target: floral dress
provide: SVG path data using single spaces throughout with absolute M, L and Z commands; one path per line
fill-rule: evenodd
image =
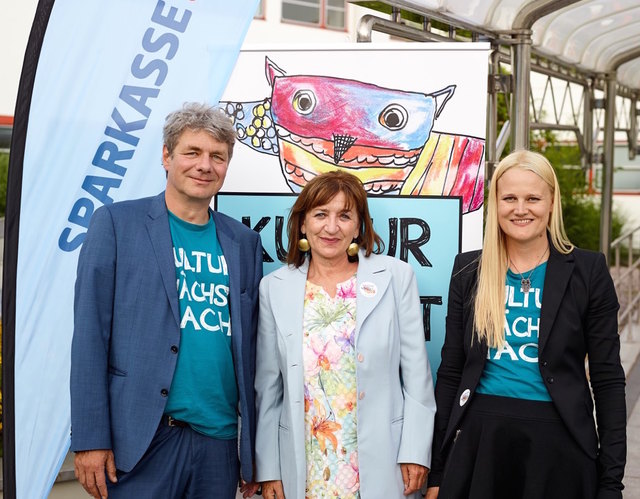
M 303 337 L 305 416 L 305 447 L 307 471 L 306 499 L 326 498 L 359 499 L 359 477 L 357 452 L 356 371 L 354 342 L 356 322 L 356 275 L 337 285 L 336 297 L 332 298 L 323 288 L 308 281 L 305 288 Z

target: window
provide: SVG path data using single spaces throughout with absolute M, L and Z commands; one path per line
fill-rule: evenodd
M 640 192 L 640 155 L 633 160 L 629 160 L 628 155 L 628 148 L 626 144 L 624 145 L 616 145 L 614 148 L 614 163 L 613 186 L 614 194 L 629 193 L 634 193 L 636 194 Z M 599 192 L 602 188 L 602 165 L 597 165 L 595 169 L 595 187 Z
M 291 21 L 315 25 L 335 29 L 344 29 L 346 25 L 346 4 L 345 0 L 283 0 L 282 5 L 282 17 L 283 21 Z
M 345 28 L 345 4 L 344 0 L 325 0 L 325 25 L 332 28 L 341 29 Z

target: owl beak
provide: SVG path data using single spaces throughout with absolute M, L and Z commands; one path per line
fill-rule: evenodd
M 334 150 L 334 164 L 338 164 L 343 156 L 346 152 L 355 142 L 357 138 L 347 135 L 341 135 L 333 134 Z

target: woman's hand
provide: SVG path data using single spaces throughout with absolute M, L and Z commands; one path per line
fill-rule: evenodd
M 400 464 L 404 485 L 404 495 L 408 495 L 419 491 L 425 483 L 429 469 L 421 465 L 409 463 L 402 463 Z
M 426 494 L 425 499 L 437 499 L 439 494 L 439 487 L 429 487 Z
M 264 499 L 285 499 L 285 497 L 281 480 L 275 480 L 269 481 L 262 482 L 262 494 Z
M 256 494 L 260 486 L 259 482 L 247 482 L 241 479 L 240 484 L 240 491 L 243 495 L 242 494 L 243 499 L 248 499 L 246 498 L 252 497 Z

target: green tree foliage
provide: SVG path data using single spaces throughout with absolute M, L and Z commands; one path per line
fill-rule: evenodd
M 351 2 L 357 5 L 377 11 L 386 14 L 391 14 L 393 9 L 387 2 L 362 0 Z M 418 26 L 422 26 L 426 19 L 424 16 L 410 10 L 400 9 L 400 14 L 402 19 Z M 440 30 L 445 33 L 449 31 L 449 24 L 433 19 L 429 19 L 432 29 Z M 471 31 L 458 28 L 455 33 L 460 37 L 469 39 L 472 35 Z
M 585 172 L 581 167 L 581 160 L 579 148 L 558 143 L 554 131 L 533 131 L 530 137 L 531 149 L 544 155 L 554 167 L 559 182 L 562 199 L 563 220 L 567 234 L 572 243 L 581 248 L 599 250 L 600 212 L 600 198 L 594 196 L 588 192 Z M 498 94 L 498 130 L 508 118 L 507 100 L 503 94 Z M 614 210 L 612 214 L 612 240 L 620 235 L 625 221 L 619 212 Z M 502 153 L 504 158 L 510 151 L 509 142 Z
M 558 144 L 553 133 L 548 131 L 543 133 L 533 132 L 531 139 L 531 149 L 543 153 L 553 166 L 556 172 L 562 196 L 562 205 L 564 225 L 568 236 L 572 243 L 581 248 L 599 250 L 600 219 L 601 213 L 600 198 L 588 193 L 585 171 L 580 167 L 581 161 L 579 147 Z M 620 235 L 625 221 L 621 214 L 614 210 L 612 214 L 612 240 Z

